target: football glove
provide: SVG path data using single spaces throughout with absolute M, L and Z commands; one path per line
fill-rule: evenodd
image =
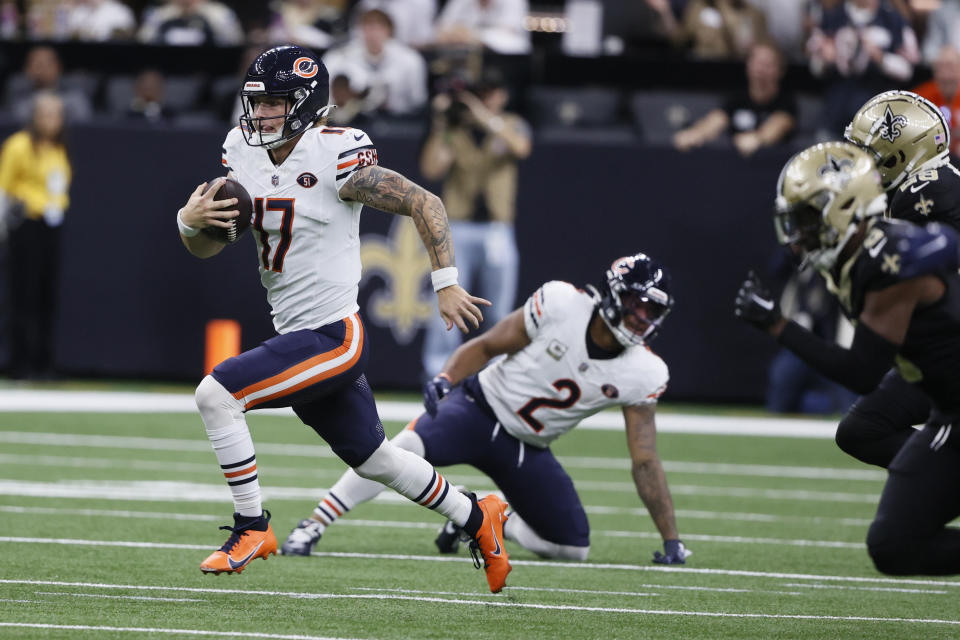
M 442 372 L 424 384 L 423 391 L 424 405 L 428 414 L 432 417 L 436 417 L 439 402 L 450 393 L 452 386 L 449 377 Z
M 778 322 L 782 317 L 777 302 L 764 287 L 754 272 L 750 271 L 746 279 L 741 286 L 735 300 L 735 316 L 751 324 L 761 330 L 766 331 Z
M 692 555 L 692 551 L 687 549 L 680 539 L 674 540 L 664 540 L 664 554 L 658 550 L 653 552 L 653 562 L 660 564 L 685 564 L 686 558 Z

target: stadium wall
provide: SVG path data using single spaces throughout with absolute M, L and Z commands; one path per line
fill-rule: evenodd
M 677 303 L 653 347 L 671 366 L 671 400 L 756 401 L 762 397 L 772 343 L 732 317 L 732 299 L 747 269 L 767 266 L 775 247 L 770 214 L 776 177 L 789 152 L 767 151 L 747 160 L 726 149 L 705 149 L 688 155 L 635 143 L 597 146 L 584 143 L 540 140 L 521 170 L 517 233 L 521 253 L 519 303 L 544 280 L 561 279 L 580 285 L 596 281 L 614 258 L 642 250 L 662 260 L 672 272 Z M 211 318 L 235 318 L 242 324 L 244 349 L 272 335 L 269 312 L 257 273 L 257 259 L 250 234 L 212 260 L 197 260 L 183 249 L 172 217 L 200 181 L 223 174 L 218 157 L 225 131 L 83 125 L 72 130 L 70 151 L 75 173 L 71 192 L 72 202 L 63 235 L 63 268 L 56 352 L 58 367 L 65 373 L 114 377 L 137 376 L 198 380 L 202 376 L 204 325 Z M 361 308 L 374 346 L 368 376 L 375 388 L 413 388 L 419 385 L 422 323 L 436 307 L 429 289 L 429 266 L 414 234 L 388 214 L 366 210 L 361 225 L 370 277 L 361 285 Z M 382 164 L 417 179 L 417 138 L 374 134 Z M 419 299 L 394 293 L 421 290 Z M 0 128 L 3 138 L 13 130 Z

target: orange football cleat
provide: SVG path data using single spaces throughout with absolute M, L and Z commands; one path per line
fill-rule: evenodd
M 483 520 L 476 536 L 470 543 L 470 549 L 474 559 L 475 567 L 480 568 L 480 560 L 478 552 L 482 557 L 490 592 L 499 593 L 505 585 L 506 578 L 512 568 L 509 562 L 509 558 L 503 543 L 503 525 L 506 519 L 505 514 L 508 505 L 496 496 L 491 494 L 478 501 L 478 505 L 483 513 Z
M 277 542 L 269 522 L 271 516 L 269 511 L 264 510 L 263 515 L 259 518 L 241 525 L 241 520 L 247 520 L 238 513 L 234 514 L 234 527 L 224 526 L 219 528 L 231 531 L 231 535 L 222 547 L 201 563 L 200 568 L 202 572 L 215 574 L 226 573 L 241 573 L 252 560 L 259 557 L 266 559 L 271 554 L 277 554 Z

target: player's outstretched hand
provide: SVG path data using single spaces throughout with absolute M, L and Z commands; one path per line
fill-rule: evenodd
M 432 417 L 436 417 L 438 407 L 438 403 L 450 393 L 452 386 L 450 379 L 444 372 L 436 376 L 424 384 L 423 391 L 424 405 L 428 414 Z
M 491 306 L 491 302 L 485 299 L 471 295 L 459 285 L 454 285 L 440 289 L 437 293 L 439 311 L 448 331 L 455 325 L 465 334 L 469 332 L 468 322 L 474 328 L 478 328 L 483 319 L 483 315 L 478 305 Z
M 745 321 L 764 331 L 769 331 L 783 319 L 776 301 L 764 287 L 755 273 L 751 270 L 739 290 L 735 302 L 735 315 Z
M 200 229 L 213 226 L 228 229 L 231 225 L 230 219 L 239 217 L 239 210 L 229 208 L 238 204 L 237 198 L 232 198 L 221 200 L 213 200 L 226 178 L 219 178 L 208 185 L 207 181 L 198 185 L 183 208 L 180 216 L 183 223 L 191 228 Z
M 675 540 L 668 540 L 664 541 L 664 552 L 662 553 L 658 550 L 653 552 L 653 562 L 660 564 L 685 564 L 686 558 L 692 555 L 692 551 L 686 548 L 681 540 L 677 539 Z

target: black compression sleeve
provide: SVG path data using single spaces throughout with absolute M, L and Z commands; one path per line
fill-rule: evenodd
M 851 348 L 847 349 L 818 337 L 792 320 L 787 323 L 778 339 L 779 343 L 789 349 L 820 373 L 859 394 L 865 394 L 874 390 L 893 363 L 899 347 L 882 337 L 862 323 L 857 324 Z

